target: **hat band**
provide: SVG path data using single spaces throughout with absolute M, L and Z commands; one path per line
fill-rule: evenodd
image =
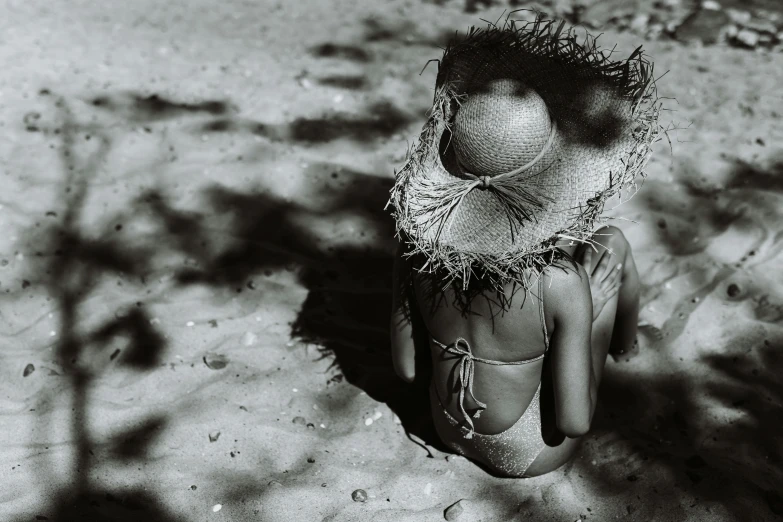
M 528 170 L 538 163 L 551 148 L 557 131 L 555 121 L 550 119 L 551 125 L 550 135 L 541 150 L 533 160 L 514 170 L 494 176 L 479 176 L 463 170 L 468 179 L 458 179 L 455 190 L 441 198 L 438 206 L 431 215 L 425 228 L 437 226 L 436 239 L 440 237 L 444 229 L 450 230 L 452 222 L 448 219 L 459 209 L 465 197 L 475 188 L 487 189 L 492 188 L 492 192 L 503 207 L 511 225 L 511 236 L 513 242 L 515 224 L 524 221 L 537 221 L 534 212 L 544 209 L 543 201 L 552 202 L 552 198 L 532 187 L 528 187 L 508 179 Z M 462 167 L 457 155 L 457 162 Z
M 511 171 L 494 176 L 478 176 L 466 170 L 459 158 L 459 154 L 455 154 L 458 163 L 463 173 L 471 180 L 481 182 L 473 186 L 483 189 L 490 188 L 493 179 L 496 181 L 520 174 L 530 169 L 537 164 L 550 149 L 554 141 L 557 129 L 554 119 L 551 119 L 551 130 L 548 138 L 541 150 L 531 161 L 516 169 Z

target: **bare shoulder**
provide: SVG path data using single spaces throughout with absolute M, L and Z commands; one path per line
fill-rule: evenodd
M 582 265 L 577 263 L 573 264 L 562 261 L 552 265 L 544 271 L 544 301 L 554 320 L 564 317 L 573 317 L 592 316 L 592 302 L 588 276 Z

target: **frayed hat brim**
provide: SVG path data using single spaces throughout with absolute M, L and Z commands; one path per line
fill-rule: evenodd
M 428 119 L 404 166 L 397 173 L 389 202 L 400 238 L 407 243 L 409 255 L 422 255 L 426 261 L 416 268 L 423 272 L 436 272 L 445 280 L 458 282 L 465 288 L 472 277 L 481 276 L 498 289 L 512 281 L 529 287 L 531 278 L 558 259 L 558 241 L 589 242 L 591 234 L 600 223 L 605 201 L 642 177 L 653 145 L 666 132 L 658 123 L 661 108 L 650 62 L 639 47 L 626 60 L 612 61 L 610 51 L 602 51 L 589 34 L 578 44 L 575 29 L 537 17 L 535 21 L 521 24 L 507 18 L 501 27 L 491 24 L 485 29 L 471 28 L 466 37 L 447 47 L 439 63 L 435 97 Z M 464 190 L 470 182 L 455 175 L 444 163 L 444 144 L 450 132 L 449 125 L 461 99 L 478 83 L 512 75 L 523 75 L 524 81 L 545 100 L 560 133 L 557 145 L 535 170 L 519 178 L 543 203 L 525 221 L 507 210 L 516 200 L 503 200 L 496 191 Z M 595 158 L 588 175 L 580 177 L 575 170 L 583 158 Z M 617 111 L 595 112 L 601 95 L 609 97 Z M 569 180 L 572 186 L 567 193 L 558 189 L 558 180 Z M 500 60 L 500 67 L 485 65 Z

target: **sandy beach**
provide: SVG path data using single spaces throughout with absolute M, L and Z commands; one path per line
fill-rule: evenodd
M 387 334 L 394 224 L 384 209 L 394 177 L 421 127 L 432 99 L 437 64 L 422 70 L 454 33 L 502 16 L 507 3 L 397 0 L 209 1 L 6 1 L 0 8 L 0 259 L 0 521 L 438 521 L 448 507 L 460 501 L 460 521 L 773 521 L 783 517 L 783 177 L 783 52 L 659 38 L 608 25 L 598 42 L 626 56 L 642 43 L 654 64 L 675 130 L 659 143 L 639 192 L 626 203 L 606 207 L 632 245 L 642 281 L 641 353 L 625 362 L 608 361 L 594 423 L 574 461 L 549 475 L 526 480 L 497 478 L 441 447 L 432 428 L 421 383 L 409 386 L 392 373 Z M 566 2 L 535 4 L 554 11 Z

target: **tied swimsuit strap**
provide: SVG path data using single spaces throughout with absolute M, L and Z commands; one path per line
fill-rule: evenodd
M 474 431 L 473 419 L 479 419 L 482 411 L 486 409 L 486 404 L 480 401 L 474 396 L 473 391 L 474 365 L 475 361 L 487 364 L 500 366 L 503 365 L 519 365 L 531 363 L 539 360 L 543 358 L 544 354 L 528 360 L 522 361 L 506 362 L 489 360 L 474 356 L 472 353 L 470 345 L 464 338 L 460 337 L 451 345 L 446 345 L 441 343 L 434 339 L 432 340 L 447 352 L 459 356 L 459 371 L 458 375 L 459 387 L 459 407 L 464 419 L 469 427 L 468 432 L 465 436 L 466 439 L 472 439 Z M 464 405 L 465 394 L 469 394 L 478 407 L 476 411 L 470 416 L 466 411 Z M 463 344 L 465 348 L 460 348 Z
M 476 398 L 473 392 L 474 366 L 476 361 L 487 364 L 499 366 L 506 365 L 518 365 L 527 364 L 538 361 L 544 358 L 545 354 L 526 360 L 509 362 L 495 361 L 474 356 L 470 345 L 466 339 L 460 337 L 451 345 L 446 345 L 432 338 L 433 342 L 451 354 L 459 356 L 459 371 L 457 376 L 459 384 L 459 408 L 468 427 L 468 432 L 463 436 L 467 439 L 472 439 L 475 432 L 473 420 L 480 418 L 481 412 L 486 409 L 487 405 Z M 539 309 L 544 332 L 546 349 L 548 352 L 548 339 L 546 329 L 545 316 L 543 310 L 543 298 L 542 287 L 543 275 L 539 280 L 539 296 L 540 304 Z M 465 394 L 469 394 L 478 407 L 472 415 L 467 414 L 464 405 Z

